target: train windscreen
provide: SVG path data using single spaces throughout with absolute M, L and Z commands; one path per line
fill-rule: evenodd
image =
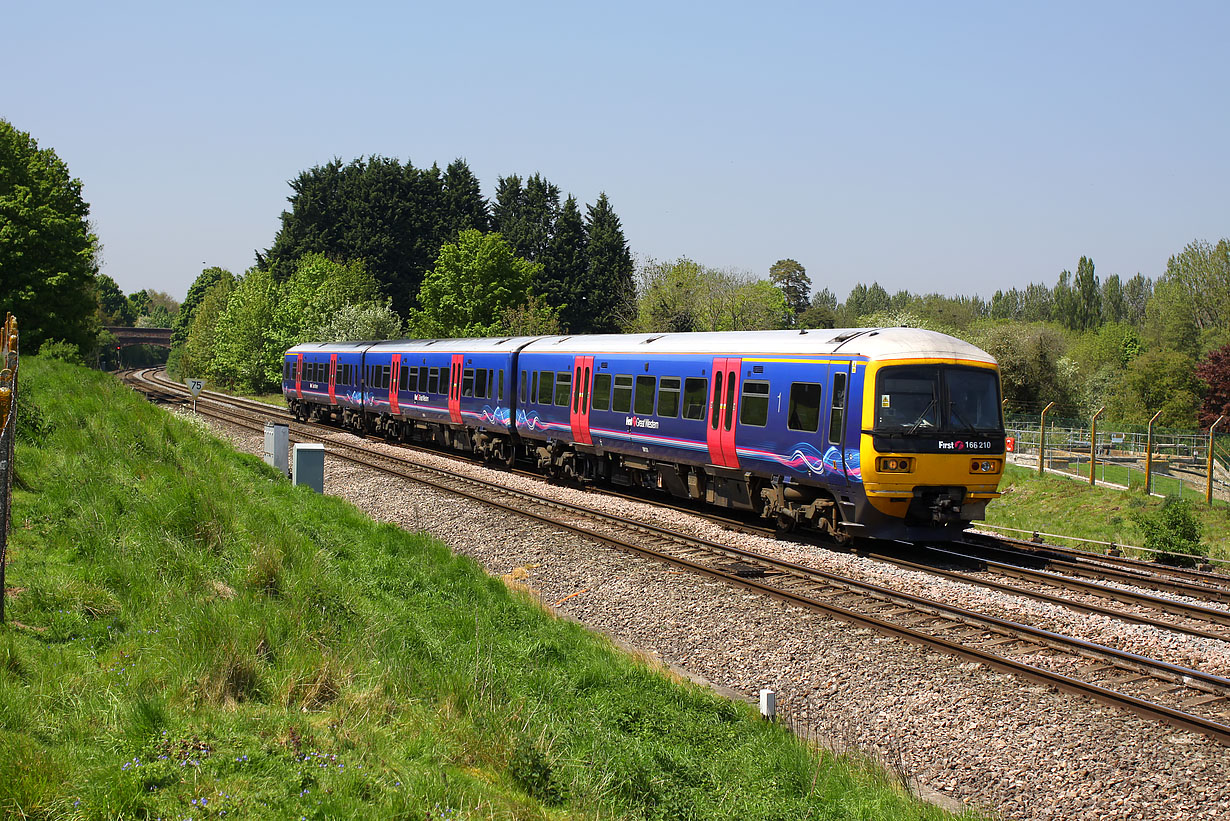
M 912 365 L 883 368 L 878 374 L 877 383 L 875 432 L 890 434 L 932 434 L 939 431 L 989 433 L 1002 431 L 998 380 L 994 371 L 979 368 L 933 365 Z

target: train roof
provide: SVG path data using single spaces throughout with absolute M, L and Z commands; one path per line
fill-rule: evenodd
M 918 328 L 892 327 L 888 328 L 821 329 L 738 332 L 635 334 L 542 337 L 525 346 L 524 353 L 559 352 L 606 354 L 666 353 L 671 354 L 786 355 L 820 356 L 827 355 L 859 356 L 874 360 L 899 358 L 903 356 L 960 359 L 996 363 L 994 358 L 974 345 L 945 334 Z
M 994 364 L 995 358 L 974 345 L 945 334 L 918 328 L 894 327 L 874 328 L 782 330 L 735 332 L 533 336 L 489 338 L 336 342 L 332 343 L 304 343 L 289 349 L 288 354 L 315 352 L 324 353 L 358 352 L 369 349 L 375 352 L 415 352 L 438 351 L 461 353 L 506 353 L 520 349 L 527 353 L 615 354 L 693 354 L 736 355 L 855 356 L 875 360 L 915 357 L 969 360 Z

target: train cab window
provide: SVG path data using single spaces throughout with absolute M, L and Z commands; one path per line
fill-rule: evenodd
M 571 372 L 557 372 L 555 375 L 555 381 L 554 404 L 558 406 L 568 406 L 570 400 L 572 383 L 573 376 Z
M 614 397 L 612 410 L 616 412 L 625 413 L 631 410 L 632 400 L 632 393 L 633 379 L 631 375 L 616 375 L 614 379 Z
M 657 413 L 658 417 L 674 417 L 678 416 L 680 396 L 680 387 L 681 381 L 679 377 L 662 377 L 659 387 Z
M 740 405 L 740 424 L 754 426 L 765 426 L 767 422 L 770 384 L 766 381 L 750 381 L 744 381 L 742 388 L 742 395 Z
M 605 411 L 610 409 L 611 374 L 605 373 L 596 373 L 593 378 L 592 395 L 592 409 L 599 410 Z
M 490 371 L 487 369 L 478 369 L 475 374 L 474 394 L 476 398 L 488 398 L 488 384 Z
M 546 371 L 539 372 L 538 397 L 538 404 L 547 405 L 553 404 L 554 372 Z
M 820 413 L 821 387 L 818 383 L 809 383 L 795 382 L 791 384 L 788 412 L 788 428 L 792 430 L 814 433 L 818 430 Z
M 462 387 L 462 396 L 467 397 L 473 397 L 475 394 L 475 369 L 471 368 L 467 368 L 463 370 Z
M 686 378 L 684 382 L 683 401 L 683 418 L 694 420 L 704 420 L 707 398 L 708 380 L 704 378 Z
M 656 377 L 647 375 L 637 375 L 635 382 L 635 391 L 634 412 L 638 415 L 653 415 L 655 405 Z
M 842 441 L 842 432 L 844 425 L 844 415 L 848 374 L 841 372 L 833 374 L 833 390 L 832 407 L 830 415 L 829 436 L 829 442 L 840 445 Z
M 428 393 L 433 394 L 439 394 L 439 373 L 440 369 L 437 367 L 433 367 L 429 369 L 428 384 Z

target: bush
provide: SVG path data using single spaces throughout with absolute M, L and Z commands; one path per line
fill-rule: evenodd
M 50 340 L 43 343 L 38 350 L 38 355 L 74 364 L 85 364 L 79 346 L 64 340 Z
M 1167 496 L 1159 509 L 1134 512 L 1133 518 L 1145 535 L 1145 548 L 1158 551 L 1156 561 L 1181 566 L 1192 566 L 1196 564 L 1193 555 L 1204 557 L 1206 553 L 1201 542 L 1201 524 L 1193 511 L 1191 501 L 1174 496 Z

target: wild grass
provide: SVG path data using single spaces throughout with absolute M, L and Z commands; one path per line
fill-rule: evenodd
M 1054 533 L 1127 545 L 1143 545 L 1146 537 L 1133 513 L 1140 511 L 1155 511 L 1161 508 L 1163 499 L 1147 495 L 1139 488 L 1125 491 L 1089 485 L 1088 482 L 1050 474 L 1041 477 L 1033 470 L 1008 464 L 1000 489 L 1004 496 L 988 504 L 986 522 L 1031 531 Z M 1192 507 L 1202 525 L 1203 543 L 1212 557 L 1230 560 L 1230 507 L 1220 503 L 1210 507 L 1204 505 L 1202 496 Z M 1097 545 L 1082 545 L 1090 549 L 1098 549 Z
M 665 678 L 572 623 L 563 622 L 432 539 L 372 522 L 348 504 L 290 486 L 257 459 L 236 454 L 192 425 L 138 399 L 107 376 L 51 361 L 24 359 L 15 520 L 10 542 L 8 624 L 0 630 L 0 816 L 35 818 L 159 818 L 838 819 L 942 818 L 942 811 L 912 801 L 888 776 L 857 759 L 810 750 L 778 726 L 759 721 L 750 707 Z

